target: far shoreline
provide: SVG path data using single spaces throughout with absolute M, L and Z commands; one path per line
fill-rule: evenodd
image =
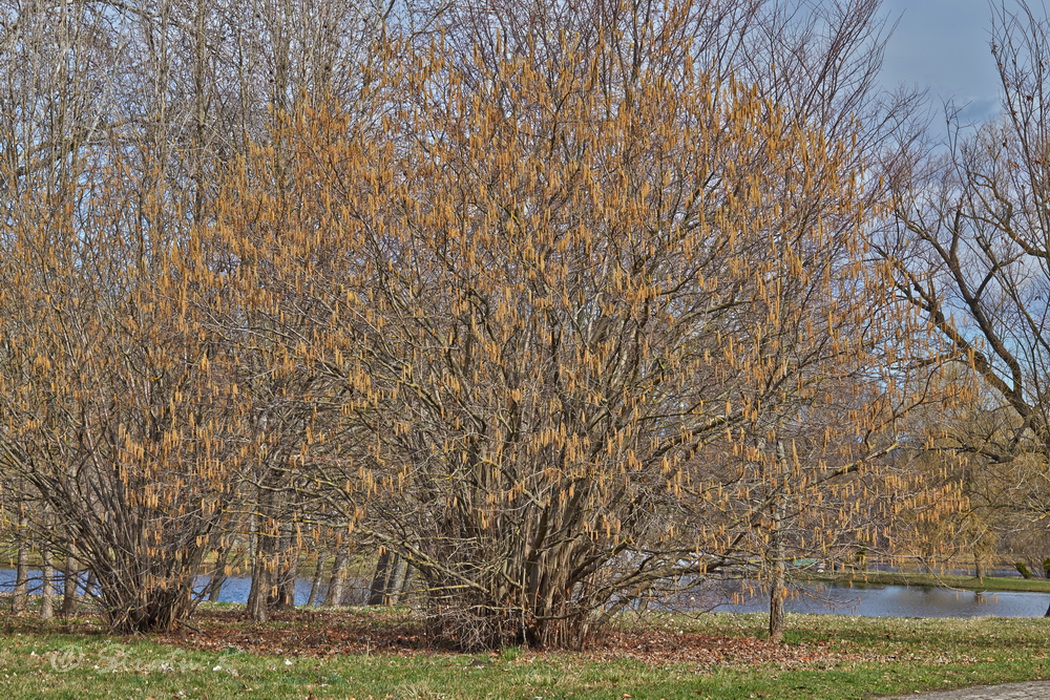
M 1022 577 L 1000 577 L 986 576 L 980 579 L 974 576 L 876 571 L 860 571 L 827 573 L 797 572 L 793 576 L 798 580 L 808 581 L 816 583 L 842 584 L 858 586 L 865 585 L 890 585 L 945 588 L 985 592 L 1021 592 L 1050 593 L 1050 580 L 1038 578 L 1026 579 Z

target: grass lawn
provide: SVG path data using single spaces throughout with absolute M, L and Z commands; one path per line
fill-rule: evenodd
M 264 625 L 240 622 L 229 607 L 203 610 L 193 622 L 199 629 L 152 638 L 115 638 L 102 633 L 91 620 L 47 623 L 0 614 L 0 694 L 7 697 L 106 698 L 508 698 L 854 698 L 1011 681 L 1050 678 L 1047 619 L 1014 618 L 932 619 L 865 618 L 830 615 L 789 615 L 788 643 L 782 648 L 762 642 L 762 615 L 721 614 L 657 616 L 624 620 L 620 628 L 608 631 L 592 651 L 573 653 L 508 649 L 499 654 L 466 655 L 428 649 L 418 638 L 421 628 L 409 612 L 341 611 L 296 612 Z

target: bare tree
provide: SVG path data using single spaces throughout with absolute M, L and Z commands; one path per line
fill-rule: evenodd
M 1003 94 L 1002 115 L 990 122 L 970 127 L 949 111 L 949 139 L 944 149 L 897 159 L 888 175 L 895 186 L 895 226 L 878 250 L 895 269 L 899 294 L 928 318 L 954 359 L 981 381 L 1013 417 L 983 436 L 973 435 L 961 447 L 983 454 L 987 459 L 1004 463 L 1020 452 L 1036 450 L 1046 455 L 1050 449 L 1050 416 L 1047 412 L 1048 367 L 1047 300 L 1050 293 L 1050 271 L 1047 242 L 1050 229 L 1050 143 L 1044 90 L 1050 85 L 1047 19 L 1036 15 L 1032 5 L 1020 3 L 1015 13 L 1004 4 L 993 6 L 991 57 L 998 63 Z

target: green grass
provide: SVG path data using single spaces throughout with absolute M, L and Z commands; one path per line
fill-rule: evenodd
M 1021 592 L 1033 592 L 1050 593 L 1050 580 L 1037 578 L 1027 579 L 1016 577 L 986 577 L 980 580 L 969 576 L 871 571 L 865 573 L 815 574 L 798 577 L 814 581 L 861 584 L 922 586 L 941 587 L 980 591 Z
M 880 619 L 825 615 L 789 615 L 788 648 L 821 650 L 812 664 L 797 654 L 793 663 L 726 663 L 650 662 L 633 658 L 609 658 L 589 653 L 536 653 L 512 648 L 497 656 L 444 653 L 364 654 L 319 658 L 297 657 L 292 649 L 280 655 L 255 655 L 233 650 L 193 651 L 136 638 L 114 639 L 99 633 L 64 634 L 60 624 L 30 628 L 9 625 L 0 636 L 0 693 L 7 697 L 100 698 L 358 698 L 637 698 L 853 698 L 1050 677 L 1050 663 L 1046 657 L 1047 621 L 1040 619 Z M 694 618 L 676 616 L 650 617 L 646 622 L 667 631 L 746 639 L 760 636 L 764 620 L 760 615 L 709 614 Z

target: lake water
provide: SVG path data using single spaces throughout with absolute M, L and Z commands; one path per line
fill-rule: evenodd
M 1010 617 L 1042 617 L 1050 604 L 1050 595 L 1043 593 L 1011 592 L 979 592 L 929 587 L 886 585 L 804 584 L 796 588 L 785 603 L 787 612 L 839 614 L 876 617 L 885 616 L 910 617 L 970 617 L 987 616 Z M 697 595 L 690 601 L 694 607 L 718 611 L 757 612 L 768 610 L 768 597 L 762 590 L 756 591 L 739 582 L 727 582 L 719 585 L 722 590 L 710 589 Z
M 251 587 L 251 579 L 247 577 L 228 577 L 220 590 L 219 602 L 238 603 L 246 603 Z M 296 580 L 295 601 L 297 606 L 305 605 L 309 595 L 311 584 L 310 579 L 300 578 Z M 359 582 L 347 581 L 346 600 L 357 603 L 363 603 L 366 595 Z M 0 593 L 10 593 L 13 589 L 17 573 L 11 569 L 0 569 Z M 38 593 L 41 585 L 40 570 L 30 569 L 30 580 L 29 589 L 31 593 Z M 208 583 L 208 576 L 197 577 L 196 587 L 198 591 L 203 591 Z M 62 594 L 61 572 L 56 572 L 55 589 L 58 595 Z M 322 585 L 317 599 L 323 600 L 327 587 Z M 86 583 L 86 576 L 81 576 L 81 583 Z
M 835 614 L 864 616 L 935 617 L 967 617 L 988 616 L 1011 617 L 1042 617 L 1050 604 L 1050 595 L 1044 593 L 959 591 L 950 589 L 912 586 L 877 585 L 803 584 L 796 588 L 784 605 L 788 612 Z M 699 590 L 679 596 L 668 608 L 740 612 L 762 612 L 768 610 L 768 599 L 763 592 L 740 582 L 729 581 L 706 585 Z M 245 603 L 251 586 L 248 577 L 231 577 L 226 580 L 220 594 L 220 602 Z M 9 569 L 0 569 L 0 592 L 8 593 L 14 588 L 15 572 Z M 296 586 L 296 605 L 304 605 L 309 595 L 310 580 L 298 579 Z M 39 591 L 39 571 L 31 571 L 31 590 Z M 360 603 L 364 598 L 364 590 L 351 590 L 351 599 Z M 198 585 L 203 588 L 208 580 L 202 576 Z M 318 598 L 323 599 L 323 589 Z

